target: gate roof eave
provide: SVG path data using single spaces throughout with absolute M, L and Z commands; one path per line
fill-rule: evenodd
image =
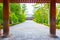
M 10 3 L 50 3 L 50 0 L 10 0 Z M 60 3 L 60 0 L 56 0 L 56 3 Z M 0 0 L 0 3 L 3 3 L 3 0 Z

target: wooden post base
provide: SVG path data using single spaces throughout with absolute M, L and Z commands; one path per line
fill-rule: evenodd
M 52 34 L 48 35 L 53 38 L 58 38 L 58 36 Z
M 1 29 L 0 31 L 0 38 L 1 36 Z
M 0 30 L 0 36 L 1 34 L 1 28 Z
M 4 35 L 0 37 L 2 38 L 9 38 L 13 35 L 11 34 L 7 35 Z
M 1 29 L 0 28 L 0 38 L 2 35 Z

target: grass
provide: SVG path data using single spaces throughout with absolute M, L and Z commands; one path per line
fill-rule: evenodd
M 3 27 L 4 26 L 0 25 L 0 29 L 3 29 Z
M 9 24 L 10 28 L 11 27 L 18 24 L 25 22 L 25 21 L 22 22 L 13 24 Z M 3 25 L 0 25 L 0 29 L 3 29 Z
M 56 29 L 60 29 L 60 24 L 58 24 L 57 26 L 56 24 Z M 51 26 L 46 23 L 43 23 L 45 25 L 49 27 Z M 43 24 L 41 23 L 36 22 L 36 23 L 41 24 Z M 35 22 L 35 21 L 34 20 L 34 22 Z
M 60 29 L 60 25 L 56 25 L 56 29 Z M 45 25 L 49 27 L 51 26 L 49 25 L 44 23 L 44 25 Z
M 21 23 L 16 23 L 18 24 L 9 24 L 9 26 L 13 26 Z M 60 25 L 56 25 L 56 29 L 60 29 Z M 49 27 L 51 26 L 45 23 L 43 23 L 45 25 Z M 0 29 L 3 29 L 3 25 L 0 25 Z M 41 23 L 37 23 L 40 24 L 41 24 Z M 34 20 L 34 22 L 35 22 L 35 21 Z
M 60 29 L 60 25 L 56 25 L 56 28 L 59 29 Z
M 56 29 L 60 29 L 60 24 L 58 24 L 57 26 L 56 24 Z M 50 27 L 50 25 L 46 23 L 43 23 L 43 24 L 49 27 Z M 42 23 L 38 23 L 38 24 L 42 24 Z M 35 22 L 35 21 L 34 20 L 34 22 Z M 37 23 L 37 22 L 36 21 L 36 23 Z
M 44 23 L 44 25 L 49 26 L 51 25 Z

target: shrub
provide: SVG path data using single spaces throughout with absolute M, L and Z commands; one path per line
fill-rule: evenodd
M 59 29 L 60 29 L 60 25 L 56 25 L 56 28 Z
M 25 21 L 25 14 L 24 14 L 25 13 L 25 9 L 22 8 L 20 8 L 23 7 L 23 6 L 20 5 L 20 3 L 10 3 L 10 8 L 9 8 L 10 9 L 9 12 L 10 12 L 9 18 L 10 18 L 10 23 L 9 24 L 10 26 L 15 25 L 19 23 L 21 23 Z M 2 26 L 3 26 L 3 4 L 2 3 L 0 3 L 0 25 L 2 25 L 2 26 L 0 26 L 0 28 L 3 28 Z M 24 6 L 25 6 L 25 5 Z M 25 7 L 24 7 L 25 8 Z M 24 11 L 23 11 L 24 10 Z

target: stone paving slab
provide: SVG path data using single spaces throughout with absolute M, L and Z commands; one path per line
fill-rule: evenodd
M 30 20 L 29 20 L 25 22 L 14 26 L 10 28 L 10 34 L 12 34 L 12 36 L 8 38 L 0 39 L 1 40 L 60 40 L 60 34 L 60 30 L 57 30 L 57 35 L 59 38 L 53 38 L 49 37 L 49 28 L 44 25 L 36 23 Z

